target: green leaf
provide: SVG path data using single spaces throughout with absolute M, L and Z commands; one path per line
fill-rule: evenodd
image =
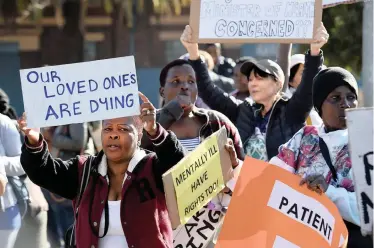
M 113 8 L 112 1 L 110 0 L 104 0 L 104 9 L 107 14 L 111 14 L 113 12 Z

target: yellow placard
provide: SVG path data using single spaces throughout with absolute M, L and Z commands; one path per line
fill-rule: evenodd
M 187 223 L 190 218 L 214 197 L 225 187 L 221 165 L 219 150 L 217 139 L 217 134 L 215 133 L 201 144 L 177 165 L 171 171 L 176 194 L 178 210 L 181 224 Z

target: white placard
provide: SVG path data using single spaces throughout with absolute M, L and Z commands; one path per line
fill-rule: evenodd
M 332 241 L 335 224 L 335 219 L 328 209 L 314 198 L 305 195 L 299 192 L 282 182 L 277 180 L 274 185 L 273 189 L 268 202 L 268 206 L 278 211 L 300 223 L 301 223 L 311 228 L 319 234 L 331 245 Z
M 28 127 L 39 127 L 54 126 L 115 118 L 140 114 L 137 79 L 134 56 L 125 57 L 62 65 L 20 70 L 20 74 L 25 112 L 27 115 Z
M 200 210 L 189 220 L 187 224 L 179 226 L 176 230 L 173 231 L 173 248 L 184 248 L 197 247 L 204 248 L 212 241 L 213 237 L 219 226 L 223 217 L 223 212 L 215 210 L 210 210 L 205 207 Z
M 276 0 L 216 0 L 201 0 L 200 11 L 200 16 L 199 39 L 234 39 L 232 38 L 249 39 L 253 38 L 260 39 L 312 39 L 313 37 L 315 10 L 315 0 L 282 1 Z
M 373 158 L 373 139 L 374 135 L 373 128 L 373 116 L 374 108 L 359 108 L 346 111 L 348 132 L 349 134 L 349 147 L 352 164 L 355 186 L 355 190 L 360 211 L 361 230 L 364 235 L 371 234 L 373 233 Z

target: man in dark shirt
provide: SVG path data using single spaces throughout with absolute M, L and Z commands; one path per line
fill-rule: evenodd
M 233 77 L 234 70 L 235 64 L 234 60 L 230 58 L 226 58 L 221 55 L 222 54 L 221 45 L 218 43 L 214 43 L 212 44 L 206 44 L 205 49 L 213 58 L 215 66 L 213 70 L 215 72 L 220 75 L 231 78 Z

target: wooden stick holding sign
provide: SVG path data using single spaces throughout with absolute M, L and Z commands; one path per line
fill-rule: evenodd
M 223 127 L 205 140 L 194 151 L 190 153 L 175 166 L 163 175 L 163 181 L 165 192 L 167 205 L 173 229 L 176 229 L 179 225 L 187 223 L 189 219 L 201 209 L 224 188 L 226 183 L 233 177 L 233 171 L 229 154 L 225 149 L 225 145 L 227 141 L 227 130 Z
M 373 114 L 374 108 L 359 108 L 357 109 L 347 110 L 347 123 L 349 135 L 349 147 L 355 184 L 355 190 L 360 211 L 361 227 L 361 231 L 363 235 L 373 235 L 373 156 L 374 158 L 373 151 Z
M 190 19 L 190 24 L 194 34 L 193 41 L 200 43 L 213 43 L 217 42 L 224 43 L 304 43 L 308 44 L 313 42 L 313 36 L 322 19 L 322 0 L 300 0 L 296 1 L 262 0 L 191 0 Z

